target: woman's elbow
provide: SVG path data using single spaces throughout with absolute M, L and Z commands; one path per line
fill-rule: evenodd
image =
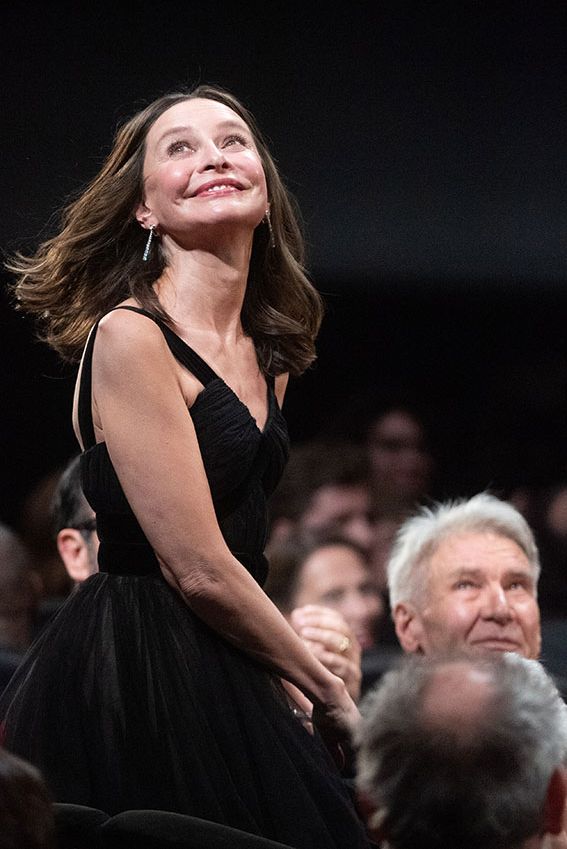
M 164 577 L 168 583 L 185 597 L 187 601 L 198 600 L 214 599 L 216 595 L 223 592 L 223 583 L 215 568 L 205 559 L 200 558 L 191 564 L 191 567 L 175 568 L 160 559 L 160 564 Z

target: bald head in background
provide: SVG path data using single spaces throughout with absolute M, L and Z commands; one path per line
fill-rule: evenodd
M 539 849 L 551 835 L 562 835 L 567 783 L 567 709 L 555 684 L 539 662 L 510 653 L 404 656 L 361 701 L 362 720 L 356 731 L 357 765 L 356 785 L 372 836 L 378 841 L 386 839 L 391 849 Z

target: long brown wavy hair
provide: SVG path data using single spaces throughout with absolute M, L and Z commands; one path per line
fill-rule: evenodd
M 273 237 L 264 223 L 255 229 L 246 291 L 241 316 L 244 329 L 254 340 L 260 365 L 265 374 L 300 374 L 315 360 L 315 341 L 323 315 L 323 301 L 304 270 L 305 250 L 301 218 L 295 199 L 286 188 L 253 116 L 230 92 L 217 86 L 199 85 L 192 89 L 164 94 L 118 128 L 111 151 L 97 176 L 61 211 L 59 233 L 41 244 L 31 257 L 18 252 L 5 264 L 18 278 L 11 288 L 16 308 L 31 314 L 36 319 L 38 336 L 68 361 L 79 360 L 90 329 L 106 312 L 128 297 L 135 298 L 143 307 L 169 322 L 152 286 L 166 267 L 162 249 L 154 250 L 146 263 L 141 260 L 147 235 L 135 218 L 135 211 L 142 198 L 142 178 L 146 139 L 149 129 L 164 111 L 185 99 L 204 98 L 224 103 L 244 120 L 253 135 L 266 175 Z

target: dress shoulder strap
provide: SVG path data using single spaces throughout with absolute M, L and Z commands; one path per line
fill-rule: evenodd
M 85 348 L 81 369 L 78 400 L 78 411 L 77 409 L 79 430 L 83 444 L 85 450 L 93 446 L 96 441 L 92 416 L 91 392 L 92 380 L 92 354 L 98 326 L 98 322 L 91 330 Z
M 114 307 L 115 310 L 122 309 L 133 311 L 146 316 L 155 322 L 160 328 L 165 338 L 167 344 L 175 358 L 186 368 L 205 386 L 213 380 L 218 379 L 218 375 L 214 371 L 183 339 L 173 332 L 169 326 L 159 317 L 148 311 L 142 308 L 126 305 Z
M 205 386 L 219 377 L 214 371 L 183 339 L 173 332 L 161 318 L 142 308 L 126 305 L 113 308 L 130 310 L 146 316 L 152 320 L 159 326 L 174 357 Z M 92 418 L 92 359 L 94 344 L 98 327 L 98 321 L 90 332 L 85 349 L 81 370 L 78 401 L 78 419 L 80 435 L 85 449 L 89 448 L 94 445 L 96 440 Z

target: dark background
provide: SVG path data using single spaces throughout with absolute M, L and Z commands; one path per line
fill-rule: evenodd
M 394 397 L 403 398 L 424 416 L 441 466 L 441 494 L 470 494 L 481 487 L 506 488 L 521 483 L 545 483 L 566 480 L 565 426 L 567 422 L 565 320 L 567 316 L 566 257 L 567 3 L 342 3 L 334 12 L 326 4 L 260 3 L 174 3 L 144 0 L 135 4 L 13 3 L 3 10 L 0 29 L 2 144 L 0 175 L 3 252 L 34 247 L 49 231 L 50 215 L 97 170 L 119 121 L 162 92 L 201 81 L 229 86 L 255 113 L 304 216 L 311 276 L 328 303 L 316 367 L 290 387 L 285 408 L 295 442 L 323 433 L 356 435 L 370 412 Z M 34 338 L 29 322 L 14 312 L 5 294 L 8 273 L 2 272 L 0 362 L 2 478 L 0 482 L 0 519 L 17 523 L 21 503 L 32 486 L 77 450 L 69 420 L 74 373 Z

